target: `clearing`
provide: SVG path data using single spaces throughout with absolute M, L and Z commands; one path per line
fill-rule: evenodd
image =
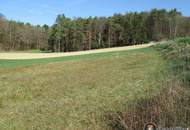
M 154 49 L 150 48 L 144 48 L 135 50 L 110 52 L 95 54 L 54 58 L 23 60 L 0 60 L 0 123 L 1 130 L 25 130 L 29 129 L 42 130 L 83 130 L 88 129 L 95 130 L 110 129 L 107 123 L 106 114 L 114 112 L 121 112 L 126 110 L 128 103 L 141 98 L 146 98 L 159 91 L 165 80 L 163 73 L 165 67 L 165 63 Z

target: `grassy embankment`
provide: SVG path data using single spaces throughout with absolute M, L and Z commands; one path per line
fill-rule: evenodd
M 163 87 L 164 89 L 157 94 L 148 99 L 143 99 L 137 100 L 133 102 L 128 105 L 127 111 L 126 111 L 119 115 L 119 116 L 123 118 L 118 118 L 118 114 L 114 114 L 111 119 L 112 126 L 118 129 L 121 129 L 127 126 L 129 130 L 138 129 L 142 129 L 143 125 L 147 122 L 147 120 L 156 122 L 161 127 L 179 127 L 189 128 L 190 124 L 190 67 L 190 38 L 180 38 L 175 40 L 163 42 L 155 46 L 154 45 L 154 49 L 158 51 L 165 62 L 167 62 L 167 75 L 166 83 Z M 125 122 L 124 124 L 121 122 Z

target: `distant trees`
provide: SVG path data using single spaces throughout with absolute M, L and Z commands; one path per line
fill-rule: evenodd
M 18 50 L 37 49 L 45 49 L 48 43 L 48 35 L 49 27 L 47 28 L 42 27 L 38 25 L 39 26 L 33 26 L 29 24 L 30 23 L 25 24 L 21 22 L 12 21 L 12 20 L 9 21 L 5 19 L 0 19 L 0 50 Z
M 169 31 L 168 33 L 169 27 L 168 16 L 168 12 L 165 12 L 167 11 L 163 9 L 161 10 L 159 10 L 155 9 L 150 12 L 149 20 L 150 26 L 149 28 L 151 29 L 149 30 L 151 35 L 150 39 L 157 41 L 161 39 L 167 39 L 170 37 L 168 35 Z
M 101 17 L 77 18 L 71 19 L 64 16 L 66 15 L 58 15 L 56 19 L 55 24 L 50 27 L 48 25 L 40 26 L 35 26 L 18 22 L 5 20 L 4 16 L 0 14 L 0 49 L 7 50 L 16 50 L 35 49 L 50 50 L 53 52 L 65 52 L 72 51 L 89 50 L 99 48 L 103 48 L 121 46 L 140 44 L 146 43 L 150 41 L 157 41 L 165 39 L 173 39 L 177 37 L 190 36 L 190 17 L 185 17 L 179 12 L 175 9 L 168 11 L 164 9 L 154 9 L 149 12 L 139 12 L 141 13 L 134 12 L 123 14 L 115 14 L 110 17 Z
M 179 12 L 175 9 L 174 9 L 170 11 L 169 14 L 169 21 L 170 35 L 170 39 L 174 39 L 177 35 L 179 23 L 181 19 L 181 13 Z
M 56 51 L 70 51 L 85 50 L 90 49 L 111 47 L 120 46 L 139 44 L 146 43 L 150 41 L 157 41 L 165 39 L 173 39 L 178 36 L 189 36 L 190 30 L 186 27 L 190 26 L 190 21 L 187 17 L 183 17 L 180 12 L 175 9 L 168 11 L 164 9 L 159 10 L 154 8 L 151 12 L 146 12 L 136 13 L 138 12 L 123 14 L 125 15 L 119 14 L 115 14 L 111 17 L 97 17 L 81 18 L 69 19 L 69 22 L 63 14 L 63 19 L 53 25 L 52 36 L 50 37 L 55 38 L 54 36 L 55 32 L 58 33 L 62 32 L 64 34 L 60 35 L 58 39 L 68 38 L 66 42 L 68 43 L 64 46 L 65 50 L 61 49 L 61 50 L 55 48 L 49 50 Z M 60 44 L 54 40 L 54 42 L 49 41 L 50 48 L 53 48 L 53 43 L 56 44 Z M 61 15 L 56 18 L 61 19 Z M 66 23 L 69 26 L 65 26 Z M 58 29 L 54 29 L 55 26 Z M 61 32 L 57 31 L 61 29 Z M 75 48 L 72 48 L 74 44 Z
M 178 24 L 178 28 L 177 33 L 178 31 L 177 36 L 181 37 L 185 37 L 190 36 L 190 17 L 182 17 L 181 16 L 180 21 Z

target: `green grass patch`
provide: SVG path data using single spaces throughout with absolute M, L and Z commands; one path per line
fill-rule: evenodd
M 57 62 L 70 61 L 74 60 L 78 60 L 91 59 L 105 57 L 119 56 L 123 55 L 134 54 L 138 52 L 143 53 L 152 53 L 153 49 L 149 48 L 144 48 L 142 49 L 133 50 L 125 51 L 111 52 L 101 53 L 91 54 L 75 56 L 60 57 L 54 58 L 48 58 L 36 59 L 20 60 L 0 60 L 0 67 L 11 67 L 22 66 L 26 66 L 34 64 L 46 63 Z

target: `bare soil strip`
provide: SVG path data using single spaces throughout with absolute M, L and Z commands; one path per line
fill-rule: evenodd
M 19 53 L 21 52 L 17 53 L 9 52 L 4 53 L 0 53 L 0 59 L 14 60 L 19 59 L 31 59 L 48 58 L 52 58 L 59 57 L 72 56 L 81 55 L 90 54 L 106 52 L 120 51 L 129 50 L 144 48 L 149 47 L 154 44 L 150 43 L 149 44 L 135 45 L 133 46 L 119 47 L 112 48 L 100 49 L 85 51 L 74 52 L 58 53 Z

